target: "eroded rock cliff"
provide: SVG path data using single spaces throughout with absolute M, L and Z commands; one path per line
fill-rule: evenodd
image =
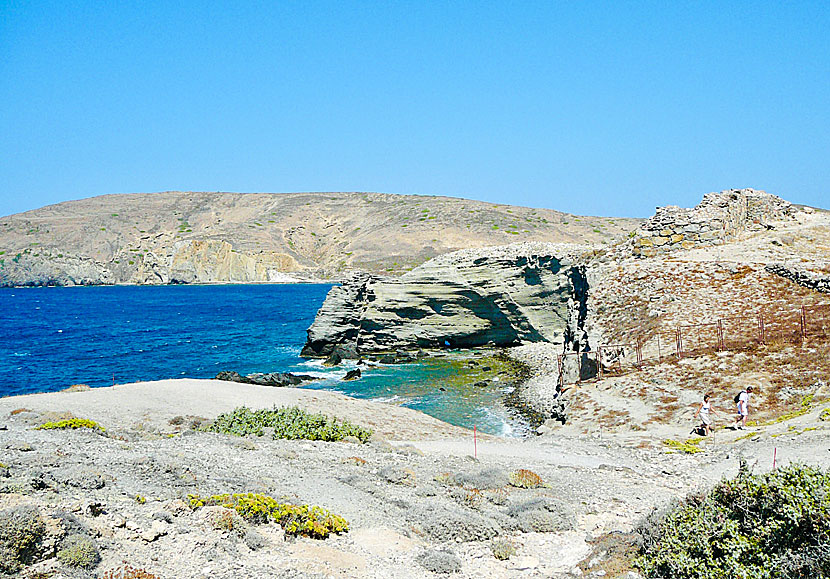
M 303 351 L 304 356 L 326 356 L 338 345 L 354 350 L 357 354 L 415 348 L 473 347 L 486 345 L 503 346 L 539 341 L 561 342 L 567 338 L 566 328 L 575 308 L 574 277 L 580 277 L 573 264 L 582 248 L 574 245 L 542 243 L 521 243 L 504 246 L 454 252 L 429 261 L 397 279 L 358 274 L 332 289 L 308 332 L 308 339 Z

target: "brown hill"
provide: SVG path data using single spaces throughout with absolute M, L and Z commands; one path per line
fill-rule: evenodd
M 551 210 L 509 206 L 456 198 L 368 193 L 247 194 L 210 192 L 165 192 L 161 193 L 108 195 L 61 203 L 0 219 L 0 285 L 71 285 L 78 284 L 283 281 L 287 279 L 338 278 L 346 271 L 356 269 L 395 275 L 408 270 L 434 256 L 454 250 L 523 241 L 539 241 L 602 244 L 634 230 L 642 219 L 582 217 Z

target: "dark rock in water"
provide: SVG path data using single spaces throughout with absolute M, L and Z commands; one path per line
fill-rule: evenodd
M 361 373 L 360 369 L 355 369 L 347 372 L 343 379 L 345 381 L 355 380 L 360 378 L 361 377 Z
M 334 347 L 333 351 L 340 355 L 342 359 L 359 359 L 360 355 L 358 354 L 356 346 L 352 343 L 347 343 L 345 344 L 341 344 Z
M 360 366 L 365 364 L 364 360 L 361 357 L 356 363 L 356 365 Z
M 339 365 L 343 359 L 341 355 L 337 351 L 333 351 L 323 363 L 324 366 L 331 367 Z
M 310 375 L 286 373 L 256 373 L 245 376 L 233 371 L 224 371 L 217 374 L 215 379 L 220 380 L 259 385 L 278 387 L 287 387 L 299 385 L 304 382 L 318 379 Z
M 238 382 L 246 383 L 246 379 L 237 372 L 233 371 L 221 371 L 216 375 L 215 379 L 218 380 Z
M 481 381 L 474 383 L 474 386 L 480 388 L 484 388 L 488 386 L 490 384 L 486 381 Z
M 394 355 L 386 355 L 381 357 L 380 357 L 378 361 L 383 364 L 394 364 L 398 361 Z

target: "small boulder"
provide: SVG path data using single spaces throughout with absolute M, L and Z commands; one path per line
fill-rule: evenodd
M 349 381 L 359 379 L 361 376 L 361 370 L 359 369 L 355 369 L 347 372 L 345 376 L 343 378 L 344 381 Z
M 168 533 L 166 524 L 158 520 L 154 520 L 148 529 L 144 530 L 140 535 L 141 539 L 149 543 L 154 541 L 160 537 L 166 535 Z

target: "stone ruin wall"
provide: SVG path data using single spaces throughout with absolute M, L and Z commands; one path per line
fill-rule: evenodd
M 633 255 L 646 257 L 682 249 L 691 249 L 696 247 L 721 245 L 726 241 L 735 238 L 740 232 L 757 227 L 761 227 L 770 222 L 791 218 L 795 210 L 790 203 L 776 196 L 752 189 L 734 189 L 704 195 L 702 202 L 691 210 L 674 206 L 661 207 L 636 233 L 632 241 Z

